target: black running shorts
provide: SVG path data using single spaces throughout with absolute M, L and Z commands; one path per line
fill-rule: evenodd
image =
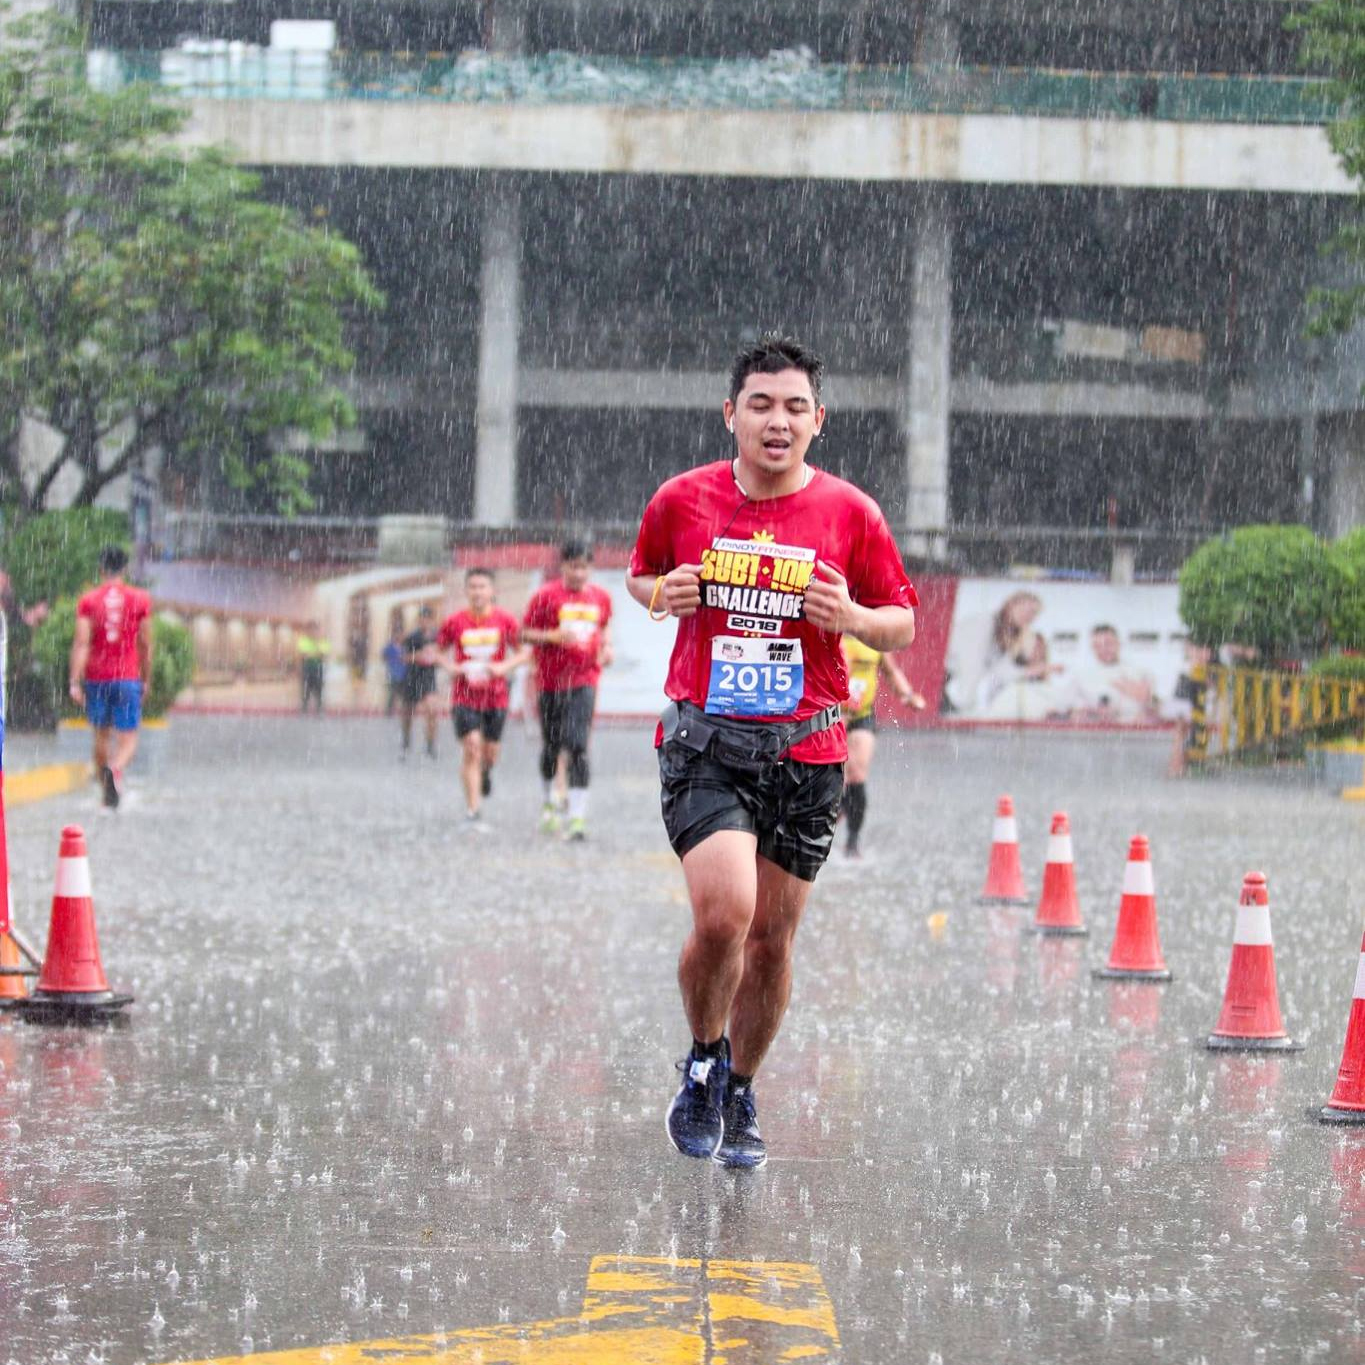
M 788 873 L 810 883 L 830 853 L 844 781 L 843 764 L 810 764 L 789 760 L 740 771 L 716 760 L 709 752 L 699 753 L 674 741 L 665 742 L 658 751 L 662 788 L 662 815 L 671 845 L 680 858 L 718 830 L 740 830 L 757 835 L 759 853 Z
M 478 730 L 488 743 L 499 743 L 502 737 L 508 712 L 506 708 L 477 708 L 457 705 L 452 710 L 452 720 L 456 736 L 460 739 Z
M 587 751 L 595 706 L 595 687 L 585 686 L 558 691 L 538 692 L 538 709 L 544 747 L 557 751 L 562 749 L 572 752 Z
M 860 730 L 864 730 L 875 733 L 877 728 L 875 714 L 869 711 L 866 715 L 845 721 L 846 732 L 850 734 Z

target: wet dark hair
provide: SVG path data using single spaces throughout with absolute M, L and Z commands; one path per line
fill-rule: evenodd
M 811 350 L 794 338 L 772 332 L 764 334 L 755 344 L 743 348 L 737 353 L 731 366 L 729 398 L 732 403 L 736 401 L 748 377 L 755 373 L 775 374 L 787 369 L 797 369 L 805 373 L 810 383 L 813 398 L 818 406 L 824 366 L 822 360 Z
M 1120 633 L 1114 625 L 1107 623 L 1100 623 L 1093 626 L 1091 631 L 1092 635 L 1103 633 L 1113 634 L 1117 637 Z
M 591 561 L 593 557 L 592 548 L 584 541 L 571 540 L 564 543 L 560 549 L 560 556 L 561 562 L 575 560 Z
M 422 605 L 419 610 L 419 619 L 430 619 L 434 617 L 435 613 L 434 608 L 429 605 Z
M 474 577 L 479 576 L 485 577 L 491 581 L 495 581 L 495 574 L 493 570 L 489 568 L 481 566 L 472 566 L 466 569 L 464 576 L 466 583 Z
M 98 559 L 98 566 L 101 573 L 106 574 L 115 574 L 121 572 L 128 565 L 129 557 L 126 549 L 118 545 L 107 545 L 101 549 Z

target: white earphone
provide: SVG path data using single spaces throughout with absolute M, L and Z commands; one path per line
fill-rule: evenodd
M 728 431 L 733 434 L 735 429 L 733 420 L 730 420 L 727 424 Z

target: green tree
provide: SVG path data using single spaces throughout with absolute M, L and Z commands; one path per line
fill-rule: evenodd
M 1365 188 L 1365 2 L 1361 0 L 1315 0 L 1306 9 L 1288 16 L 1285 26 L 1301 34 L 1300 56 L 1303 64 L 1325 75 L 1330 96 L 1339 103 L 1339 116 L 1327 129 L 1328 138 L 1345 171 L 1359 186 Z M 1309 291 L 1309 334 L 1320 336 L 1348 331 L 1365 311 L 1365 281 L 1336 287 L 1318 286 Z M 1347 223 L 1325 244 L 1325 250 L 1350 262 L 1365 263 L 1365 220 Z
M 1179 610 L 1194 642 L 1215 648 L 1228 642 L 1255 647 L 1266 662 L 1315 655 L 1325 643 L 1332 614 L 1344 592 L 1348 580 L 1323 543 L 1305 526 L 1246 526 L 1201 545 L 1181 568 Z
M 160 449 L 168 467 L 197 472 L 203 460 L 215 461 L 233 486 L 264 485 L 286 513 L 308 505 L 306 464 L 284 450 L 283 434 L 300 430 L 316 440 L 355 423 L 355 413 L 335 379 L 354 365 L 344 334 L 346 314 L 382 304 L 353 244 L 258 196 L 259 178 L 233 165 L 220 151 L 181 152 L 170 143 L 186 114 L 145 89 L 100 94 L 85 84 L 75 29 L 50 14 L 8 24 L 0 55 L 0 369 L 0 499 L 27 511 L 41 510 L 58 476 L 69 466 L 80 476 L 73 503 L 88 506 L 107 484 Z M 23 479 L 18 458 L 18 429 L 24 416 L 43 422 L 61 437 L 60 448 L 33 480 Z

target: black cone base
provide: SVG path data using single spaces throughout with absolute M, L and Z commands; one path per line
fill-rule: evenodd
M 30 1022 L 55 1023 L 95 1023 L 118 1017 L 121 1011 L 133 1002 L 134 996 L 117 994 L 112 991 L 86 993 L 36 991 L 26 998 L 12 1002 L 14 1010 Z
M 1305 1045 L 1296 1041 L 1289 1037 L 1269 1038 L 1242 1038 L 1213 1034 L 1207 1038 L 1206 1045 L 1208 1049 L 1217 1051 L 1296 1052 L 1304 1050 Z

